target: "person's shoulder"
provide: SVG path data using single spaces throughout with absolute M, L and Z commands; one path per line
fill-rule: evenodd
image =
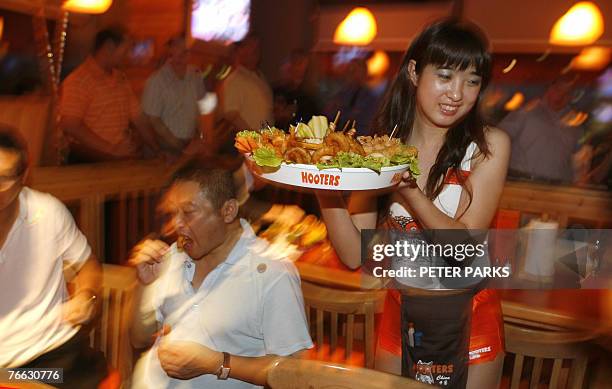
M 28 203 L 38 206 L 43 206 L 51 208 L 66 208 L 64 204 L 57 198 L 51 194 L 46 192 L 42 192 L 29 187 L 25 187 L 21 190 L 23 190 Z
M 278 253 L 278 251 L 271 247 L 267 242 L 260 238 L 255 238 L 249 248 L 250 254 L 250 269 L 258 278 L 265 279 L 267 283 L 285 277 L 296 277 L 298 273 L 297 269 L 291 260 L 287 257 Z
M 65 87 L 67 86 L 78 87 L 84 87 L 90 83 L 93 79 L 91 72 L 88 71 L 86 62 L 76 68 L 66 76 L 61 85 Z
M 203 78 L 202 72 L 199 69 L 199 68 L 193 65 L 188 65 L 187 68 L 186 73 L 188 77 L 192 78 L 196 78 L 200 79 Z
M 25 186 L 22 190 L 22 195 L 21 199 L 23 199 L 27 208 L 28 218 L 32 223 L 40 221 L 42 219 L 46 219 L 50 221 L 57 220 L 64 220 L 67 216 L 71 215 L 67 207 L 56 197 L 48 193 L 35 190 Z
M 162 73 L 162 69 L 161 68 L 156 70 L 149 76 L 145 82 L 145 87 L 143 93 L 143 94 L 152 93 L 156 93 L 160 91 L 155 90 L 161 88 L 162 79 L 163 77 Z
M 499 128 L 492 126 L 485 126 L 484 132 L 487 143 L 494 149 L 500 149 L 500 148 L 504 149 L 510 147 L 510 136 L 503 130 Z
M 163 75 L 162 71 L 163 69 L 163 67 L 157 69 L 153 72 L 150 75 L 147 79 L 146 82 L 146 84 L 154 83 L 158 82 Z

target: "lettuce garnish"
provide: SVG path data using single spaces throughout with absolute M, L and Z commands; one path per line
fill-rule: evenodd
M 262 166 L 273 167 L 275 168 L 280 166 L 283 161 L 283 159 L 277 155 L 273 149 L 269 147 L 265 146 L 259 148 L 255 150 L 253 154 L 253 158 L 257 164 L 257 165 Z

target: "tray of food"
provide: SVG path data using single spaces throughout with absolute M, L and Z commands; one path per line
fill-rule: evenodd
M 272 126 L 256 131 L 241 131 L 236 135 L 235 146 L 244 155 L 248 166 L 252 173 L 266 181 L 305 188 L 336 190 L 370 190 L 386 188 L 400 183 L 403 173 L 409 170 L 414 177 L 419 175 L 417 148 L 403 144 L 399 139 L 388 136 L 354 136 L 356 130 L 336 131 L 335 122 L 329 123 L 325 116 L 315 116 L 308 122 L 290 126 L 288 133 Z

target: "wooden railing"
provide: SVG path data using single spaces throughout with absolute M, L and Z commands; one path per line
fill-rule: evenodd
M 87 237 L 94 252 L 101 260 L 106 257 L 106 244 L 115 247 L 114 254 L 120 258 L 113 258 L 111 262 L 120 263 L 132 245 L 148 233 L 159 229 L 155 219 L 155 207 L 160 192 L 173 170 L 172 167 L 156 160 L 114 163 L 79 165 L 59 167 L 38 167 L 33 169 L 28 180 L 28 185 L 37 190 L 53 194 L 67 205 L 73 213 L 80 228 Z M 113 223 L 112 228 L 106 228 L 108 223 Z M 108 235 L 111 230 L 117 233 Z
M 523 214 L 532 214 L 538 216 L 545 214 L 552 219 L 558 221 L 560 228 L 564 228 L 574 224 L 581 224 L 588 228 L 612 228 L 612 193 L 602 190 L 585 189 L 577 187 L 557 186 L 524 182 L 516 182 L 508 181 L 506 185 L 499 205 L 500 209 L 518 210 Z
M 174 168 L 160 161 L 152 160 L 57 167 L 39 167 L 32 169 L 28 184 L 35 189 L 53 194 L 68 205 L 75 215 L 78 224 L 89 240 L 95 253 L 101 258 L 105 258 L 106 245 L 113 245 L 115 254 L 122 258 L 111 261 L 117 263 L 121 261 L 131 246 L 149 232 L 158 230 L 154 216 L 155 205 L 160 191 L 167 182 Z M 500 209 L 516 210 L 523 214 L 538 216 L 544 214 L 559 221 L 561 228 L 573 223 L 592 228 L 612 228 L 612 196 L 609 192 L 569 187 L 553 186 L 521 182 L 507 182 L 500 204 Z M 108 236 L 106 225 L 112 222 L 115 233 L 112 237 Z

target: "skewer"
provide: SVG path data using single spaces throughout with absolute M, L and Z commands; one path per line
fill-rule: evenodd
M 342 127 L 342 132 L 344 132 L 346 130 L 349 125 L 351 121 L 350 118 L 345 124 L 343 128 Z
M 336 126 L 341 113 L 341 112 L 342 111 L 338 110 L 334 120 L 333 122 L 334 128 L 334 130 Z
M 394 127 L 390 136 L 390 139 L 393 138 L 393 134 L 394 135 L 396 130 L 397 130 L 398 125 L 396 124 Z
M 353 120 L 352 126 L 349 128 L 356 128 L 356 120 Z

